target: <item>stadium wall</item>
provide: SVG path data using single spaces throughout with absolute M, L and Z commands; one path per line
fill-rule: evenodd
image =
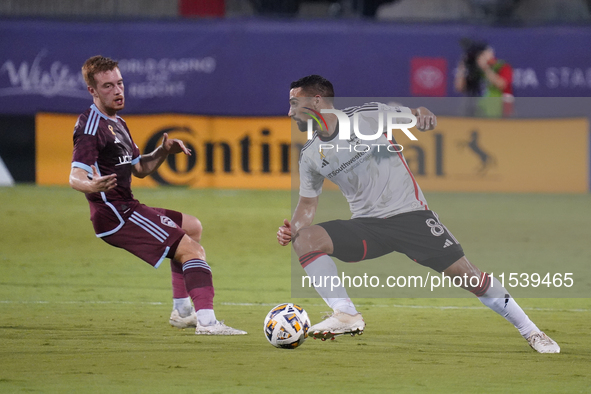
M 404 136 L 395 136 L 404 149 L 405 158 L 424 191 L 583 193 L 588 191 L 591 184 L 591 142 L 588 118 L 540 119 L 491 119 L 438 117 L 438 127 L 429 133 L 415 133 L 419 141 L 411 142 Z M 164 132 L 186 141 L 194 153 L 190 158 L 180 155 L 170 158 L 153 176 L 133 181 L 136 186 L 155 187 L 161 185 L 174 185 L 198 188 L 298 189 L 297 170 L 299 152 L 305 142 L 305 134 L 291 128 L 287 117 L 219 117 L 184 115 L 131 115 L 125 117 L 141 152 L 149 152 L 155 148 Z M 10 185 L 16 182 L 35 182 L 41 185 L 67 185 L 72 151 L 72 132 L 77 116 L 68 114 L 40 114 L 36 116 L 0 116 L 0 185 Z M 332 184 L 327 181 L 325 187 L 330 188 Z
M 409 141 L 403 134 L 394 137 L 404 148 L 403 152 L 416 179 L 424 191 L 497 192 L 583 193 L 589 191 L 589 122 L 587 118 L 518 120 L 439 117 L 437 130 L 426 133 L 416 133 L 418 141 Z M 292 129 L 287 117 L 215 117 L 184 115 L 129 115 L 125 119 L 141 152 L 151 152 L 159 143 L 163 133 L 185 140 L 194 153 L 191 157 L 181 155 L 171 156 L 154 175 L 143 179 L 134 179 L 134 186 L 176 185 L 195 188 L 210 187 L 220 188 L 283 189 L 298 188 L 297 167 L 299 152 L 306 141 L 306 134 Z M 43 185 L 67 184 L 70 168 L 72 145 L 72 131 L 77 115 L 39 114 L 36 118 L 36 183 Z M 326 180 L 325 185 L 330 188 L 331 183 Z
M 78 69 L 86 58 L 98 53 L 118 59 L 125 79 L 127 102 L 123 116 L 134 125 L 134 136 L 148 149 L 156 133 L 168 128 L 193 142 L 197 155 L 190 161 L 169 163 L 158 176 L 143 181 L 147 187 L 159 184 L 185 184 L 194 187 L 256 187 L 289 188 L 288 171 L 296 165 L 298 146 L 288 148 L 287 93 L 290 81 L 315 72 L 332 80 L 340 97 L 403 97 L 405 105 L 430 105 L 441 96 L 454 96 L 452 85 L 454 67 L 461 55 L 458 39 L 465 37 L 487 39 L 500 56 L 513 64 L 516 115 L 534 118 L 568 118 L 568 127 L 556 124 L 556 130 L 533 135 L 533 123 L 515 120 L 503 124 L 516 135 L 504 134 L 520 147 L 512 153 L 514 162 L 505 161 L 507 147 L 501 147 L 501 137 L 491 139 L 484 123 L 459 119 L 453 110 L 437 110 L 436 114 L 448 116 L 433 135 L 427 135 L 416 145 L 409 145 L 405 153 L 425 190 L 541 191 L 588 191 L 591 143 L 582 117 L 587 118 L 591 91 L 591 59 L 579 50 L 591 40 L 591 27 L 498 28 L 460 25 L 427 25 L 379 23 L 355 20 L 339 21 L 302 21 L 234 20 L 79 22 L 9 19 L 0 22 L 0 184 L 35 181 L 41 184 L 66 184 L 71 148 L 72 114 L 79 114 L 88 107 L 89 97 Z M 519 169 L 517 160 L 536 164 L 538 177 L 548 163 L 567 163 L 559 182 L 536 183 L 532 186 L 506 185 L 505 164 Z M 475 130 L 489 162 L 482 170 L 482 156 L 469 143 Z M 43 155 L 43 148 L 63 139 L 59 156 Z M 535 96 L 547 102 L 518 100 L 523 96 Z M 522 179 L 533 185 L 527 172 Z M 520 138 L 530 132 L 531 142 Z M 544 123 L 537 122 L 536 129 L 544 129 Z M 50 120 L 51 127 L 39 126 Z M 455 127 L 461 134 L 452 136 Z M 463 162 L 464 173 L 457 170 Z
M 20 182 L 35 182 L 35 117 L 28 115 L 0 115 L 0 186 L 8 186 Z
M 81 22 L 64 22 L 44 20 L 0 20 L 0 114 L 34 115 L 39 112 L 80 113 L 87 107 L 88 96 L 79 71 L 84 60 L 93 55 L 102 54 L 119 60 L 126 83 L 128 100 L 126 114 L 177 113 L 223 116 L 283 116 L 287 110 L 286 93 L 290 82 L 306 74 L 317 73 L 331 79 L 340 97 L 455 96 L 452 86 L 454 69 L 462 54 L 459 41 L 463 37 L 486 39 L 494 47 L 499 57 L 508 61 L 514 68 L 514 90 L 517 97 L 591 97 L 591 58 L 580 48 L 586 48 L 591 40 L 591 26 L 519 28 L 496 28 L 483 26 L 379 23 L 359 20 L 314 21 L 228 20 Z

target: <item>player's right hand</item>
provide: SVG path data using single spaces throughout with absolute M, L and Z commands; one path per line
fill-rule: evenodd
M 100 176 L 97 169 L 93 164 L 91 166 L 93 172 L 93 176 L 90 181 L 95 192 L 105 192 L 111 190 L 117 186 L 117 174 L 112 174 L 104 176 Z
M 436 127 L 437 123 L 437 119 L 435 115 L 431 111 L 424 107 L 418 107 L 416 110 L 417 123 L 416 127 L 421 131 L 425 131 L 432 130 Z
M 291 224 L 287 219 L 284 219 L 284 225 L 280 227 L 277 233 L 277 239 L 279 243 L 281 246 L 285 246 L 289 244 L 291 240 L 292 237 Z
M 162 146 L 165 151 L 170 154 L 177 154 L 182 152 L 190 156 L 192 151 L 186 147 L 182 140 L 176 139 L 169 139 L 167 133 L 164 133 L 163 136 Z

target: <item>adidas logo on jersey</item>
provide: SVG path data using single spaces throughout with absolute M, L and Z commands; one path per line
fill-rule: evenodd
M 450 240 L 448 239 L 447 238 L 443 247 L 444 248 L 446 248 L 453 245 L 453 242 Z
M 323 168 L 327 165 L 329 165 L 329 163 L 326 159 L 326 156 L 322 150 L 322 147 L 319 152 L 322 160 L 322 168 Z

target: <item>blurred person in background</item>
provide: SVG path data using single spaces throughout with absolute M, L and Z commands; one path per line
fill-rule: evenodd
M 469 105 L 466 111 L 468 116 L 501 117 L 507 117 L 512 114 L 514 98 L 512 86 L 513 72 L 511 65 L 505 61 L 496 58 L 493 48 L 485 42 L 472 40 L 465 38 L 460 41 L 464 51 L 463 59 L 459 62 L 455 76 L 454 85 L 456 91 L 462 93 L 468 97 L 478 97 L 479 99 L 469 101 Z

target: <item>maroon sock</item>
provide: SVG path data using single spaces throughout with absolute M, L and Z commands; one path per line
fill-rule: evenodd
M 191 297 L 196 311 L 203 309 L 213 309 L 214 288 L 213 286 L 211 269 L 207 263 L 203 260 L 197 259 L 193 259 L 184 263 L 182 267 L 186 290 Z
M 185 298 L 190 297 L 186 289 L 183 273 L 182 264 L 175 260 L 171 260 L 172 291 L 173 295 L 173 298 Z

